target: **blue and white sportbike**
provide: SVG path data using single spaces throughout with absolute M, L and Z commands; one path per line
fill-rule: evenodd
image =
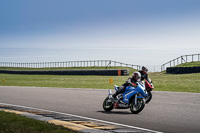
M 134 114 L 136 114 L 142 111 L 145 106 L 145 99 L 148 95 L 143 81 L 139 81 L 141 82 L 137 82 L 137 87 L 135 88 L 131 86 L 127 86 L 124 93 L 122 93 L 118 95 L 114 98 L 113 99 L 111 90 L 108 90 L 108 97 L 104 100 L 103 105 L 103 109 L 106 111 L 111 111 L 113 108 L 118 109 L 126 109 L 130 108 L 130 111 Z M 115 85 L 115 89 L 116 91 L 120 88 L 119 87 Z

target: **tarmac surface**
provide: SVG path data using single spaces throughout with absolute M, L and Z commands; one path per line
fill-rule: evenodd
M 102 107 L 103 100 L 107 97 L 107 90 L 99 89 L 91 89 L 69 88 L 58 88 L 36 87 L 12 87 L 0 86 L 0 105 L 4 104 L 3 103 L 15 105 L 25 106 L 23 110 L 28 109 L 25 107 L 29 107 L 46 110 L 64 116 L 58 116 L 62 118 L 55 119 L 55 116 L 49 116 L 50 119 L 62 120 L 65 119 L 65 121 L 69 122 L 70 116 L 74 116 L 79 117 L 70 120 L 73 121 L 82 121 L 78 119 L 79 118 L 84 118 L 87 124 L 90 125 L 94 119 L 94 121 L 101 125 L 104 124 L 111 129 L 99 129 L 107 132 L 125 132 L 129 133 L 134 132 L 155 132 L 178 133 L 186 133 L 190 132 L 195 133 L 200 133 L 200 128 L 199 124 L 200 120 L 200 93 L 190 93 L 168 92 L 163 92 L 153 91 L 153 98 L 151 102 L 145 106 L 144 110 L 138 114 L 132 114 L 129 109 L 115 109 L 110 112 L 105 112 Z M 8 106 L 7 110 L 13 110 L 17 111 L 17 109 L 9 108 Z M 98 132 L 99 128 L 94 130 Z M 128 131 L 130 127 L 132 131 Z M 5 110 L 7 108 L 1 108 L 0 108 Z M 81 123 L 74 123 L 79 125 Z

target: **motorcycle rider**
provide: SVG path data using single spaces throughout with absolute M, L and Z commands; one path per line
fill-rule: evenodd
M 149 82 L 148 75 L 148 68 L 146 66 L 142 66 L 142 70 L 138 71 L 141 75 L 141 81 L 145 79 Z
M 132 76 L 128 78 L 128 80 L 121 86 L 119 88 L 112 96 L 113 100 L 118 94 L 123 93 L 124 93 L 125 90 L 127 86 L 131 85 L 132 86 L 135 88 L 137 87 L 137 82 L 141 80 L 141 73 L 139 72 L 134 72 Z

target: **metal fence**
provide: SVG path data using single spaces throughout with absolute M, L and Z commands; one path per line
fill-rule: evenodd
M 49 68 L 66 67 L 106 67 L 104 68 L 115 66 L 126 67 L 130 67 L 138 70 L 142 67 L 138 65 L 136 65 L 128 64 L 115 61 L 109 60 L 91 60 L 89 61 L 72 61 L 56 62 L 45 62 L 29 63 L 24 63 L 8 62 L 0 62 L 0 67 L 15 67 L 32 68 Z
M 140 71 L 141 67 L 140 65 L 136 65 L 128 64 L 120 62 L 109 60 L 89 60 L 87 61 L 72 61 L 54 62 L 43 62 L 27 63 L 9 62 L 0 62 L 0 67 L 12 67 L 31 68 L 49 68 L 68 67 L 106 67 L 104 68 L 110 67 L 114 67 L 118 66 L 123 67 L 130 67 Z M 184 63 L 189 62 L 200 61 L 200 54 L 193 54 L 191 55 L 184 55 L 170 61 L 160 66 L 161 65 L 147 65 L 148 69 L 149 67 L 149 72 L 160 72 L 166 70 L 167 67 L 171 67 Z
M 146 65 L 146 67 L 147 67 L 149 72 L 161 72 L 161 65 Z
M 171 67 L 184 63 L 191 62 L 200 61 L 200 54 L 193 54 L 189 55 L 184 55 L 170 61 L 166 63 L 161 66 L 161 71 L 167 70 L 166 69 L 167 67 Z

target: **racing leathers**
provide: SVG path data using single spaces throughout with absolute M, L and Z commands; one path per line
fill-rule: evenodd
M 141 76 L 141 81 L 145 79 L 149 82 L 148 75 L 147 73 L 141 70 L 137 72 L 140 72 Z
M 122 83 L 122 87 L 121 85 L 118 90 L 112 95 L 114 99 L 118 94 L 123 93 L 124 93 L 125 90 L 128 85 L 129 87 L 129 85 L 134 87 L 135 89 L 137 86 L 137 80 L 136 82 L 135 78 L 131 77 L 129 77 L 127 81 L 123 84 Z

